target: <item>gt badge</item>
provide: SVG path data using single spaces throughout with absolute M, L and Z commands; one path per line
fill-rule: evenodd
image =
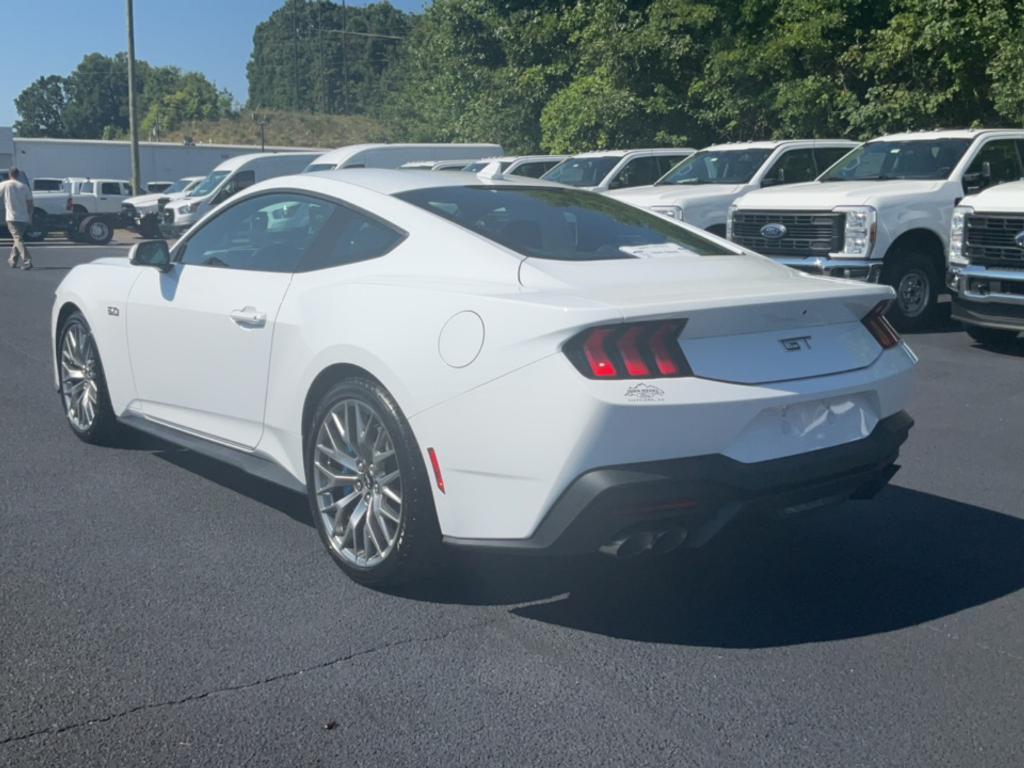
M 114 306 L 108 306 L 107 310 L 109 316 L 118 317 L 120 313 L 119 307 Z

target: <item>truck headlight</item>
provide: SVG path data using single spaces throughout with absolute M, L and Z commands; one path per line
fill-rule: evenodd
M 966 206 L 958 206 L 953 211 L 949 241 L 948 262 L 950 266 L 964 266 L 969 264 L 969 260 L 964 254 L 964 245 L 966 217 L 973 212 L 973 208 Z
M 733 241 L 733 221 L 734 215 L 737 209 L 737 204 L 732 204 L 729 208 L 727 217 L 726 228 L 726 239 Z
M 869 257 L 873 248 L 877 234 L 877 211 L 871 206 L 844 206 L 833 209 L 837 213 L 844 214 L 844 230 L 843 247 L 841 252 L 828 254 L 834 258 L 852 258 L 865 259 Z
M 671 206 L 651 206 L 650 210 L 656 213 L 673 218 L 679 221 L 683 221 L 683 209 L 679 206 L 673 205 Z
M 184 206 L 182 210 L 185 213 L 194 213 L 198 208 L 198 203 L 192 203 Z

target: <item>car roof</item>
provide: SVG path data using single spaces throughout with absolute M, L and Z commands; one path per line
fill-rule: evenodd
M 650 148 L 614 149 L 593 151 L 569 155 L 569 159 L 595 157 L 624 157 L 632 153 L 653 152 L 671 153 L 676 152 L 688 152 L 692 153 L 697 151 L 689 147 L 652 147 Z
M 734 142 L 710 145 L 701 149 L 700 151 L 717 151 L 751 149 L 774 149 L 782 146 L 795 147 L 834 146 L 847 146 L 851 148 L 857 146 L 860 142 L 844 139 L 789 139 L 785 140 L 773 140 L 742 142 Z
M 215 167 L 214 170 L 223 170 L 232 171 L 242 167 L 251 161 L 266 158 L 287 156 L 312 160 L 322 156 L 317 152 L 266 152 L 264 153 L 252 153 L 240 155 L 224 160 Z
M 316 164 L 329 164 L 338 165 L 348 160 L 361 152 L 369 150 L 428 150 L 436 148 L 443 148 L 447 149 L 455 147 L 465 149 L 470 156 L 482 152 L 501 151 L 500 144 L 448 143 L 439 143 L 372 143 L 348 145 L 319 154 L 316 160 Z M 432 158 L 436 160 L 443 160 L 448 158 Z
M 494 186 L 547 187 L 563 189 L 563 185 L 525 177 L 486 178 L 473 173 L 459 172 L 440 173 L 416 169 L 395 169 L 351 168 L 307 173 L 268 180 L 267 186 L 272 187 L 282 184 L 286 185 L 297 180 L 318 178 L 357 186 L 383 194 L 392 195 L 417 189 L 448 187 L 489 185 Z
M 983 134 L 999 132 L 1006 132 L 1024 135 L 1024 131 L 1017 129 L 994 129 L 981 128 L 977 129 L 950 129 L 910 132 L 896 133 L 873 138 L 869 141 L 903 141 L 949 139 L 973 139 Z

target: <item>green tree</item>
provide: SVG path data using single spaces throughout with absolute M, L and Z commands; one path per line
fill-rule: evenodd
M 232 109 L 232 99 L 230 94 L 217 88 L 203 76 L 196 73 L 188 73 L 180 77 L 175 91 L 160 96 L 151 102 L 141 125 L 141 131 L 144 136 L 159 135 L 172 131 L 188 121 L 201 120 L 213 120 L 229 115 Z
M 64 111 L 66 102 L 64 84 L 64 78 L 54 75 L 44 77 L 40 77 L 24 90 L 15 98 L 15 105 L 20 118 L 14 125 L 15 132 L 20 136 L 29 136 L 59 138 L 67 135 L 64 120 Z

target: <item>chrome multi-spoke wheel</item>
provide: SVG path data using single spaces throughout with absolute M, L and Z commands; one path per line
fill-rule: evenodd
M 96 419 L 99 406 L 98 355 L 90 332 L 82 323 L 72 322 L 65 328 L 60 348 L 60 366 L 61 392 L 67 418 L 75 429 L 80 432 L 87 432 L 92 428 Z
M 393 552 L 402 527 L 403 502 L 402 479 L 394 439 L 378 411 L 362 400 L 347 398 L 333 404 L 319 424 L 313 449 L 313 478 L 316 503 L 329 544 L 344 562 L 359 568 L 371 568 L 380 564 Z

